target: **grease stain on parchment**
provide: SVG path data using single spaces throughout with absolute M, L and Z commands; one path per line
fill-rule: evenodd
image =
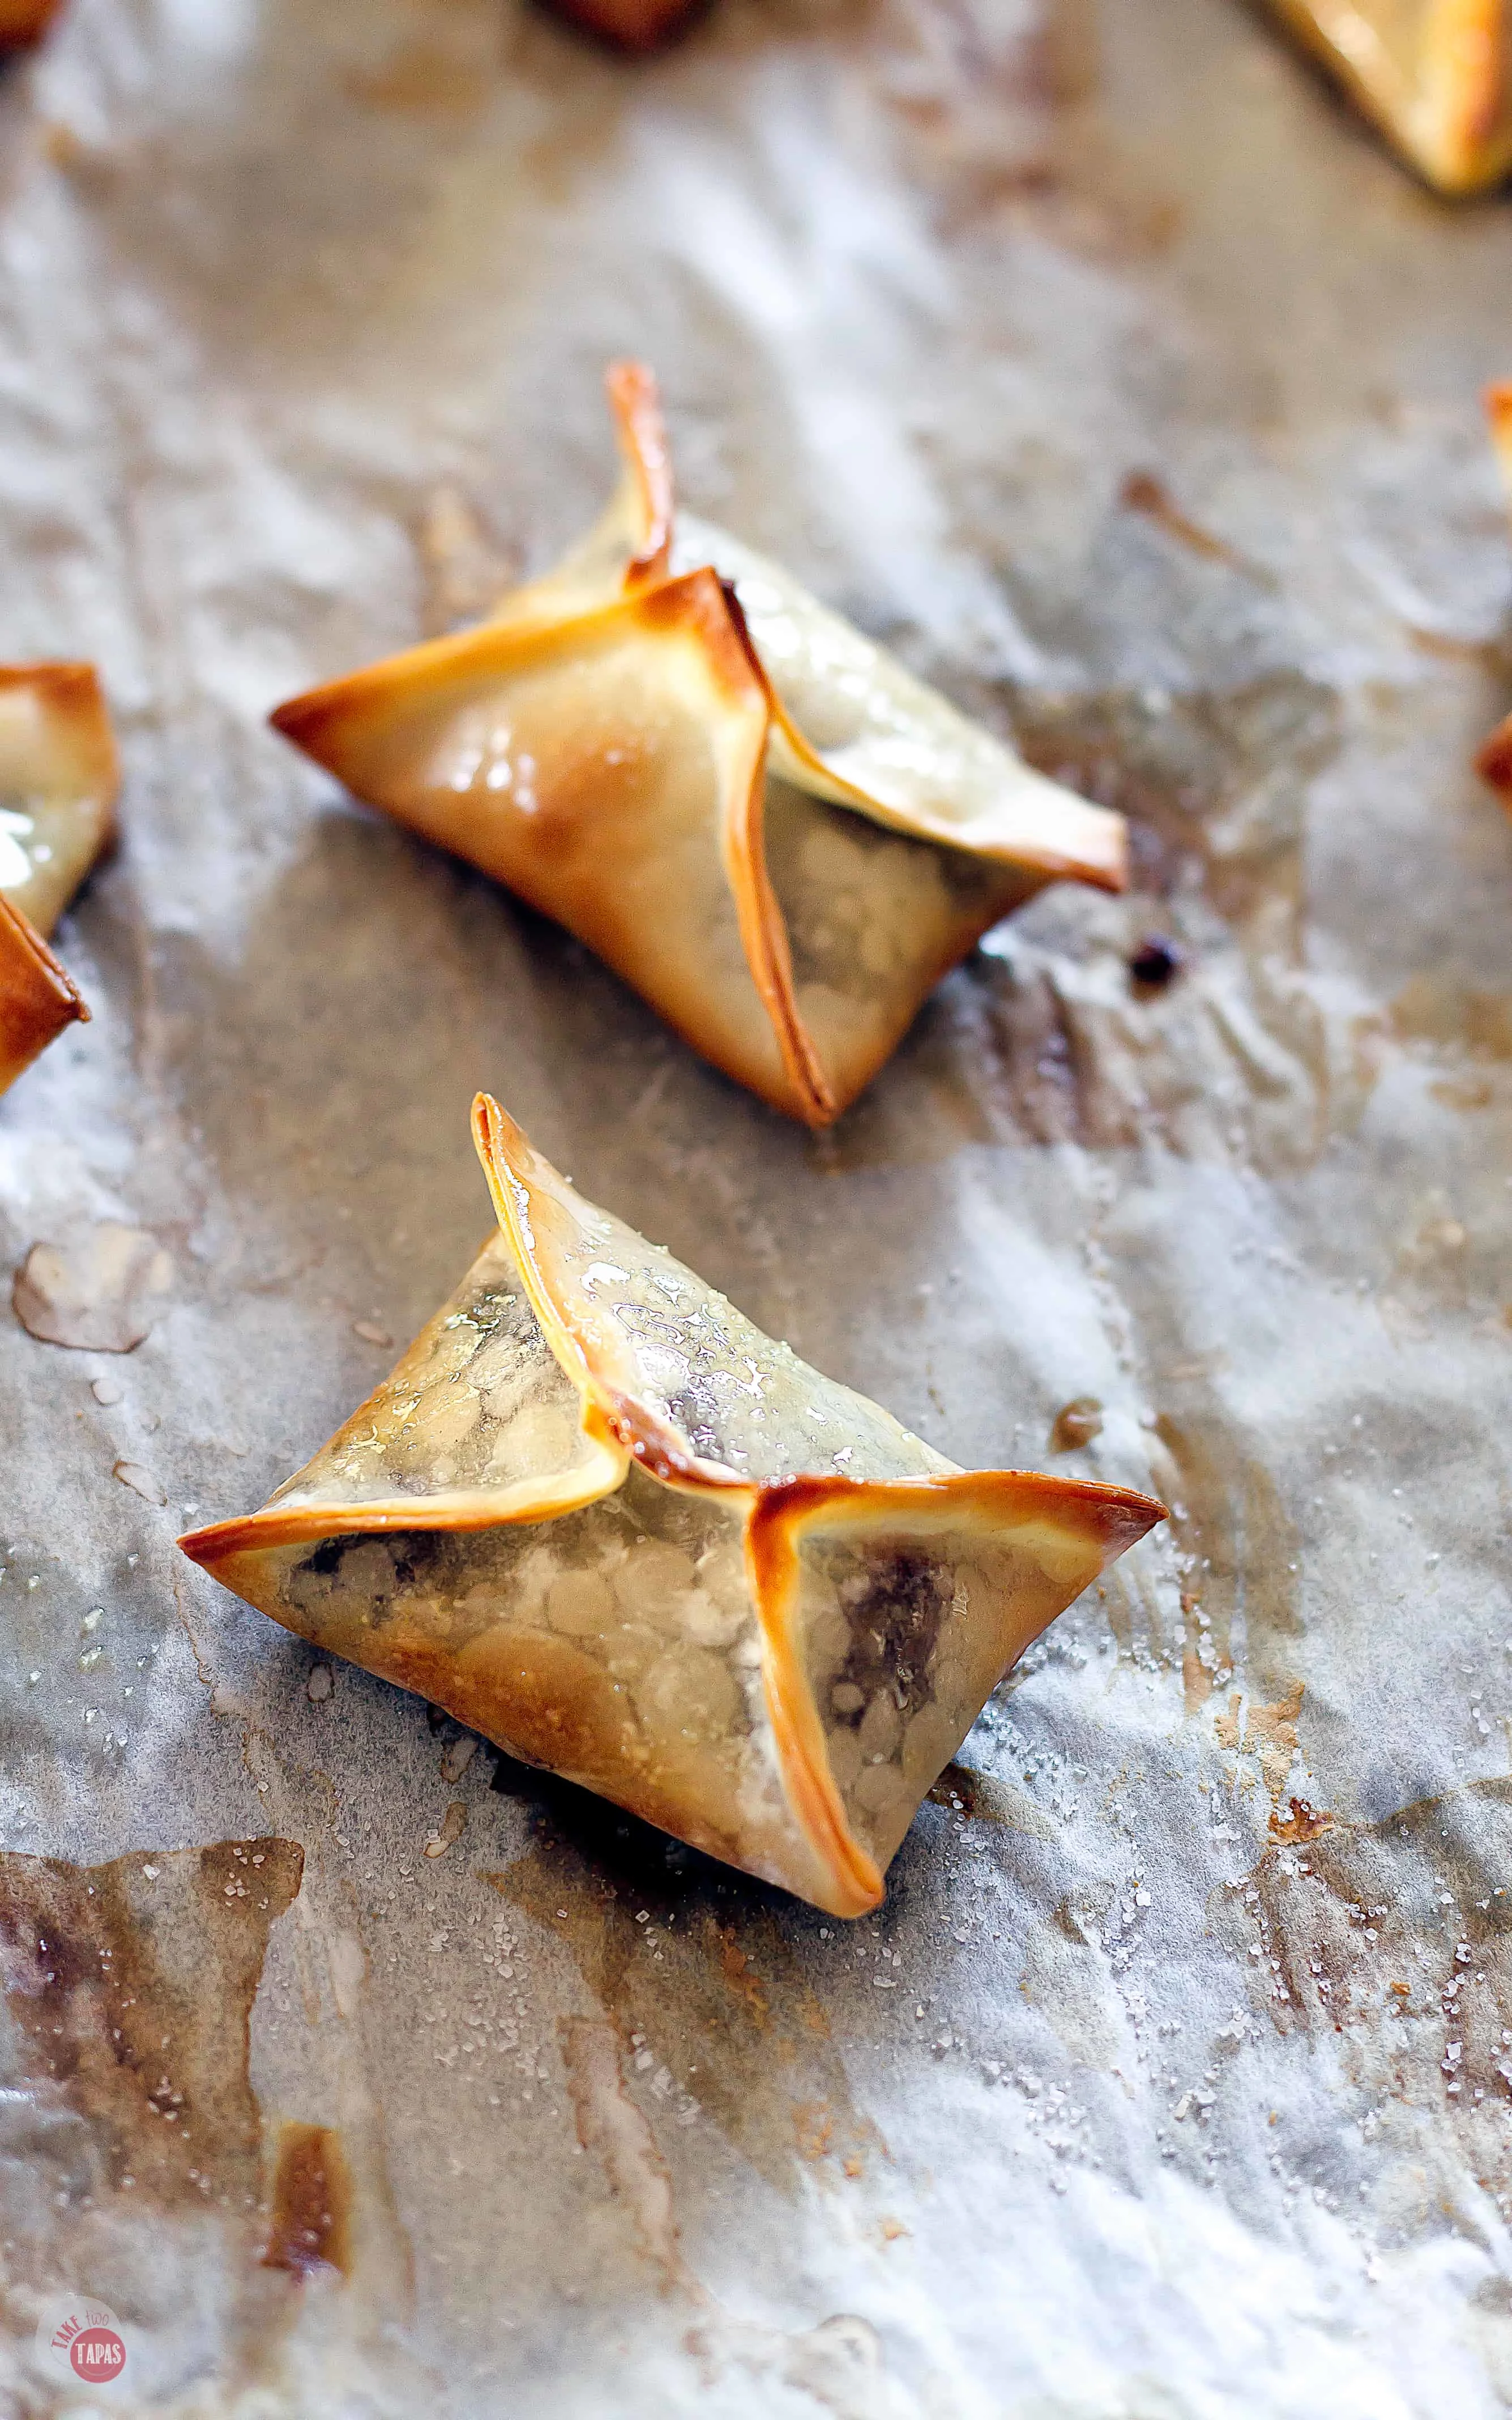
M 1304 1692 L 1303 1682 L 1296 1681 L 1275 1701 L 1247 1701 L 1238 1690 L 1230 1694 L 1226 1710 L 1215 1716 L 1213 1730 L 1219 1745 L 1231 1754 L 1254 1759 L 1272 1803 L 1271 1832 L 1279 1832 L 1281 1801 L 1295 1766 L 1299 1745 L 1299 1722 Z M 1293 1809 L 1301 1809 L 1306 1802 L 1294 1798 L 1289 1802 Z M 1300 1813 L 1293 1819 L 1300 1832 L 1304 1824 Z
M 1222 694 L 1117 690 L 1061 700 L 1020 698 L 1013 716 L 1021 751 L 1037 768 L 1130 819 L 1131 889 L 1119 898 L 1057 885 L 996 928 L 929 1003 L 889 1069 L 836 1128 L 827 1151 L 839 1166 L 935 1157 L 972 1140 L 1118 1151 L 1154 1143 L 1182 1157 L 1287 1172 L 1310 1166 L 1332 1136 L 1357 1124 L 1378 1078 L 1384 1031 L 1376 1011 L 1324 996 L 1306 968 L 1303 845 L 1307 785 L 1335 750 L 1339 719 L 1334 692 L 1296 674 L 1278 674 Z M 1157 926 L 1182 963 L 1182 981 L 1157 989 L 1130 979 L 1130 961 Z
M 1102 103 L 1099 47 L 1093 0 L 1054 0 L 1034 9 L 1006 9 L 990 0 L 895 0 L 879 15 L 879 87 L 900 124 L 910 168 L 935 203 L 944 233 L 956 238 L 986 225 L 1024 225 L 1059 248 L 1104 261 L 1140 259 L 1165 249 L 1179 230 L 1181 216 L 1174 200 L 1135 167 L 1117 139 Z
M 801 2162 L 820 2176 L 855 2177 L 886 2148 L 872 2121 L 855 2106 L 826 2018 L 776 1904 L 762 1905 L 763 1888 L 667 1841 L 621 1814 L 532 1774 L 527 1785 L 536 1799 L 531 1844 L 508 1869 L 484 1877 L 500 1895 L 567 1943 L 588 1989 L 625 2046 L 645 2054 L 668 2098 L 701 2110 L 770 2184 L 789 2195 L 798 2190 Z M 656 1931 L 655 1954 L 647 1956 L 646 1926 Z M 504 1762 L 505 1789 L 521 1771 Z
M 639 2258 L 652 2271 L 661 2294 L 684 2301 L 693 2320 L 684 2338 L 685 2349 L 699 2366 L 705 2393 L 733 2366 L 795 2389 L 841 2420 L 906 2420 L 917 2407 L 884 2372 L 880 2342 L 869 2321 L 841 2313 L 813 2328 L 790 2334 L 735 2319 L 704 2288 L 685 2260 L 673 2198 L 672 2179 L 650 2124 L 626 2086 L 620 2037 L 607 2018 L 560 2019 L 560 2040 L 579 2147 L 596 2162 L 608 2193 L 608 2208 Z M 892 2220 L 890 2242 L 907 2232 Z
M 1010 1783 L 952 1761 L 945 1766 L 927 1794 L 929 1800 L 970 1820 L 1009 1826 L 1040 1840 L 1055 1840 L 1058 1836 L 1055 1825 L 1028 1795 Z
M 136 2204 L 202 2202 L 207 2176 L 213 2193 L 246 2210 L 260 2201 L 260 2120 L 248 2076 L 248 2024 L 271 1926 L 299 1891 L 303 1854 L 292 1841 L 268 1838 L 167 1854 L 134 1854 L 92 1869 L 13 1854 L 0 1856 L 0 1964 L 11 2030 L 12 2088 L 77 2120 L 78 2153 L 64 2189 L 69 2204 L 119 2192 L 130 2176 Z
M 1176 543 L 1204 561 L 1221 563 L 1266 585 L 1273 584 L 1272 576 L 1260 566 L 1255 566 L 1227 541 L 1195 520 L 1180 506 L 1164 479 L 1157 473 L 1136 470 L 1126 475 L 1119 491 L 1120 506 L 1148 519 Z
M 262 2265 L 302 2278 L 328 2270 L 347 2277 L 352 2268 L 352 2180 L 339 2133 L 332 2127 L 300 2121 L 285 2121 L 279 2130 L 271 2189 L 268 2235 L 261 2256 Z
M 1455 2206 L 1458 2160 L 1507 2213 L 1512 2204 L 1512 1778 L 1500 1778 L 1418 1801 L 1370 1825 L 1319 1818 L 1293 1801 L 1294 1821 L 1241 1883 L 1221 1885 L 1209 1900 L 1210 1924 L 1248 1966 L 1252 1999 L 1281 2036 L 1333 2040 L 1349 2081 L 1375 2102 L 1362 2122 L 1403 2153 L 1380 2188 L 1386 2223 L 1409 2229 Z
M 0 2229 L 8 2240 L 5 2288 L 0 2303 L 0 2402 L 23 2367 L 39 2301 L 62 2280 L 102 2291 L 131 2326 L 140 2376 L 194 2391 L 212 2375 L 228 2406 L 244 2393 L 273 2397 L 279 2409 L 321 2408 L 333 2373 L 366 2394 L 376 2420 L 410 2408 L 426 2385 L 393 2335 L 395 2220 L 382 2176 L 349 2160 L 345 2136 L 329 2124 L 284 2123 L 269 2144 L 250 2071 L 250 2024 L 273 1923 L 301 1900 L 304 1853 L 290 1839 L 270 1837 L 180 1850 L 136 1852 L 93 1869 L 18 1854 L 0 1854 Z
M 1478 1175 L 1473 1187 L 1464 1184 L 1463 1147 L 1452 1134 L 1441 1158 L 1430 1148 L 1423 1155 L 1424 1179 L 1414 1195 L 1403 1191 L 1381 1313 L 1396 1339 L 1424 1338 L 1438 1313 L 1476 1310 L 1491 1317 L 1506 1295 L 1506 1263 L 1502 1219 L 1486 1216 L 1488 1178 L 1512 1173 L 1507 1110 L 1512 1108 L 1512 992 L 1478 988 L 1441 970 L 1419 970 L 1399 989 L 1388 1007 L 1388 1028 L 1399 1065 L 1417 1070 L 1433 1109 L 1451 1112 L 1455 1123 L 1474 1122 L 1463 1143 L 1473 1151 Z
M 1257 1699 L 1282 1702 L 1296 1684 L 1289 1662 L 1304 1627 L 1299 1604 L 1300 1537 L 1273 1476 L 1247 1448 L 1200 1373 L 1180 1394 L 1180 1412 L 1158 1414 L 1149 1435 L 1150 1481 L 1167 1503 L 1179 1589 L 1180 1621 L 1171 1637 L 1151 1629 L 1151 1649 L 1181 1661 L 1186 1713 L 1196 1714 L 1240 1671 Z M 1132 1651 L 1133 1635 L 1128 1586 L 1116 1569 L 1106 1579 L 1104 1603 L 1122 1652 Z M 1161 1610 L 1144 1599 L 1147 1622 L 1158 1625 Z
M 1022 1996 L 1047 2020 L 1072 2061 L 1103 2071 L 1112 2068 L 1119 2055 L 1119 2038 L 1106 2001 L 1106 1970 L 1100 1953 L 1094 1919 L 1067 1899 L 1061 1900 L 1049 1919 L 1033 1923 L 1026 1936 L 1019 1987 Z
M 499 61 L 499 38 L 469 40 L 466 23 L 457 23 L 452 39 L 412 39 L 400 43 L 377 66 L 349 68 L 343 81 L 351 98 L 376 111 L 423 118 L 468 119 L 486 108 Z
M 1306 1165 L 1340 1119 L 1358 1111 L 1374 1077 L 1356 1032 L 1334 1033 L 1302 966 L 1305 908 L 1303 859 L 1306 787 L 1335 750 L 1339 721 L 1333 692 L 1295 674 L 1276 674 L 1227 693 L 1114 692 L 1056 704 L 1026 701 L 1015 717 L 1024 753 L 1041 769 L 1130 819 L 1131 891 L 1098 908 L 1080 966 L 1026 962 L 1001 1009 L 1019 1071 L 1017 1117 L 1030 1140 L 1079 1140 L 1102 1148 L 1156 1140 L 1187 1157 L 1242 1157 L 1275 1168 Z M 1128 943 L 1155 915 L 1183 952 L 1189 978 L 1154 998 L 1132 999 L 1123 974 Z M 1117 937 L 1119 968 L 1100 954 Z
M 302 1856 L 295 1842 L 270 1837 L 184 1851 L 134 1853 L 91 1869 L 24 1854 L 0 1855 L 0 2213 L 8 2242 L 5 2328 L 16 2339 L 0 2359 L 22 2357 L 33 2304 L 60 2279 L 110 2278 L 112 2303 L 139 2334 L 143 2360 L 166 2344 L 174 2366 L 221 2366 L 243 2379 L 263 2373 L 284 2338 L 273 2280 L 257 2281 L 256 2254 L 262 2228 L 261 2121 L 249 2077 L 249 2021 L 271 1927 L 300 1890 Z M 214 2281 L 217 2319 L 208 2335 L 193 2318 L 194 2294 Z
M 673 2210 L 671 2177 L 646 2118 L 625 2090 L 620 2066 L 620 2043 L 612 2026 L 602 2019 L 565 2018 L 559 2020 L 559 2033 L 579 2144 L 600 2160 L 612 2202 L 619 2206 L 636 2248 L 654 2266 L 664 2292 L 678 2288 L 698 2297 L 701 2291 L 683 2260 Z

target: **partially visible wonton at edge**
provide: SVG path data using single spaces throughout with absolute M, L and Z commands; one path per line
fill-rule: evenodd
M 1512 170 L 1512 0 L 1271 0 L 1276 11 L 1327 64 L 1404 157 L 1429 182 L 1447 194 L 1463 194 L 1488 188 Z
M 550 1768 L 684 1839 L 842 1916 L 867 1912 L 917 1807 L 1002 1676 L 1034 1637 L 1164 1512 L 1153 1499 L 1119 1487 L 1016 1471 L 962 1471 L 864 1398 L 823 1377 L 761 1332 L 693 1273 L 577 1194 L 486 1095 L 473 1125 L 501 1223 L 460 1286 L 367 1404 L 257 1514 L 221 1522 L 180 1542 L 223 1584 L 316 1646 L 424 1695 L 518 1757 Z
M 89 1016 L 76 987 L 45 942 L 60 914 L 111 838 L 120 772 L 107 712 L 94 671 L 88 664 L 47 663 L 0 668 L 0 1092 L 4 1091 L 63 1029 Z
M 490 873 L 595 949 L 710 1060 L 783 1110 L 817 1127 L 832 1122 L 887 1061 L 933 985 L 1005 912 L 1059 876 L 1118 890 L 1126 880 L 1123 820 L 1049 782 L 767 561 L 715 527 L 673 514 L 671 475 L 654 383 L 642 368 L 622 365 L 609 376 L 626 469 L 607 515 L 552 573 L 504 597 L 489 619 L 285 704 L 274 724 L 360 796 Z
M 705 0 L 547 0 L 553 13 L 580 26 L 616 49 L 632 53 L 645 53 L 655 50 L 680 33 L 705 5 Z
M 1498 792 L 1504 805 L 1512 814 L 1512 715 L 1508 716 L 1486 743 L 1477 761 L 1477 768 L 1489 784 Z M 1494 386 L 1488 391 L 1487 405 L 1494 442 L 1501 460 L 1509 500 L 1512 504 L 1512 383 Z
M 62 0 L 0 0 L 0 50 L 28 47 L 39 41 L 59 11 Z

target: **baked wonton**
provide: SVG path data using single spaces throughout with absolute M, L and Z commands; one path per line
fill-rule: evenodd
M 46 936 L 111 837 L 120 772 L 108 716 L 94 671 L 85 663 L 0 667 L 0 1092 L 65 1028 L 89 1015 L 70 979 L 46 945 Z
M 962 1471 L 867 1400 L 816 1373 L 660 1249 L 580 1198 L 485 1095 L 473 1125 L 501 1223 L 462 1283 L 363 1409 L 259 1512 L 187 1536 L 184 1551 L 236 1592 L 316 1645 L 422 1694 L 516 1755 L 548 1767 L 702 1849 L 844 1916 L 866 1912 L 918 1804 L 1005 1671 L 1034 1637 L 1164 1512 L 1150 1497 L 1118 1487 L 1015 1471 Z
M 1504 805 L 1512 813 L 1512 715 L 1489 738 L 1476 763 L 1482 777 L 1498 792 Z M 1487 393 L 1487 406 L 1494 442 L 1500 458 L 1509 498 L 1512 502 L 1512 383 L 1493 386 Z
M 620 365 L 609 380 L 626 464 L 621 489 L 603 520 L 551 574 L 505 597 L 489 619 L 285 704 L 272 721 L 357 794 L 483 868 L 594 947 L 710 1060 L 779 1108 L 817 1127 L 832 1121 L 885 1063 L 933 985 L 989 926 L 1047 881 L 1069 875 L 1114 890 L 1125 882 L 1124 823 L 1043 778 L 770 563 L 717 529 L 673 512 L 670 470 L 653 380 L 644 369 Z
M 1440 191 L 1459 194 L 1485 189 L 1512 170 L 1512 0 L 1272 0 L 1273 7 L 1331 69 L 1412 165 Z

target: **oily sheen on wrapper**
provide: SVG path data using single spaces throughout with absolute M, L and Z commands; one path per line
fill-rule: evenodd
M 1163 1515 L 1156 1500 L 1122 1488 L 1020 1471 L 962 1471 L 866 1399 L 815 1373 L 667 1253 L 579 1196 L 486 1095 L 479 1097 L 473 1127 L 501 1222 L 458 1288 L 366 1404 L 261 1511 L 184 1538 L 184 1551 L 234 1591 L 316 1646 L 421 1693 L 514 1754 L 550 1768 L 694 1845 L 843 1916 L 868 1911 L 915 1810 L 1008 1667 L 1107 1564 Z
M 1127 878 L 1124 820 L 1045 779 L 764 558 L 712 526 L 674 513 L 671 472 L 654 381 L 643 367 L 621 364 L 608 380 L 625 464 L 620 489 L 598 524 L 551 574 L 507 596 L 481 627 L 425 644 L 284 704 L 273 723 L 359 796 L 482 868 L 594 947 L 704 1056 L 780 1109 L 816 1127 L 831 1123 L 886 1063 L 930 990 L 991 925 L 1047 882 L 1065 876 L 1118 891 Z
M 46 944 L 56 920 L 112 837 L 120 770 L 108 716 L 95 673 L 88 664 L 60 662 L 0 667 L 0 1093 L 70 1023 L 88 1018 L 88 1010 L 66 970 Z
M 1271 0 L 1276 11 L 1335 74 L 1398 151 L 1430 184 L 1450 194 L 1471 194 L 1494 184 L 1512 168 L 1512 0 Z

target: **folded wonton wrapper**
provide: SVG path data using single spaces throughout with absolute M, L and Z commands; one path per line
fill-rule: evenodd
M 508 596 L 482 627 L 430 643 L 282 706 L 273 723 L 360 796 L 477 864 L 594 947 L 708 1058 L 777 1106 L 816 1126 L 832 1121 L 887 1060 L 931 988 L 993 923 L 1049 880 L 1069 875 L 1115 890 L 1126 879 L 1123 820 L 1045 780 L 772 565 L 723 533 L 684 515 L 674 536 L 670 473 L 653 381 L 646 371 L 624 364 L 609 374 L 626 470 L 608 514 L 551 574 Z
M 866 1399 L 820 1376 L 662 1250 L 579 1197 L 486 1095 L 473 1124 L 501 1222 L 460 1287 L 363 1407 L 259 1512 L 184 1538 L 184 1551 L 234 1591 L 319 1648 L 421 1693 L 516 1755 L 553 1769 L 687 1841 L 844 1916 L 868 1911 L 915 1810 L 1003 1674 L 1032 1639 L 1164 1512 L 1152 1498 L 1117 1487 L 1014 1471 L 961 1471 Z
M 69 977 L 47 947 L 45 938 L 112 836 L 119 768 L 108 716 L 94 670 L 86 664 L 45 663 L 0 669 L 0 1092 L 68 1025 L 89 1015 Z
M 1484 779 L 1497 791 L 1508 812 L 1512 814 L 1512 715 L 1489 737 L 1477 759 L 1477 768 Z M 1509 500 L 1512 501 L 1512 383 L 1493 386 L 1488 392 L 1486 400 L 1494 442 L 1501 460 Z
M 1409 162 L 1440 191 L 1458 194 L 1485 189 L 1512 170 L 1512 0 L 1271 0 L 1277 12 L 1328 65 Z

